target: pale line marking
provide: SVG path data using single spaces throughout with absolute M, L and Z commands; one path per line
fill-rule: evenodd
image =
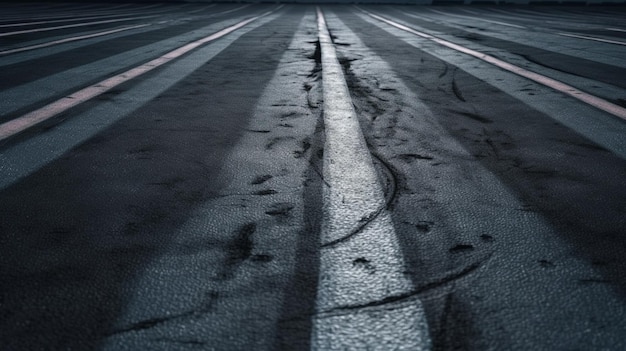
M 142 24 L 140 25 L 132 26 L 86 35 L 68 38 L 34 45 L 20 48 L 10 49 L 4 51 L 0 51 L 0 56 L 20 52 L 61 44 L 74 41 L 82 40 L 105 35 L 112 34 L 123 31 L 145 27 L 152 24 Z M 244 5 L 237 8 L 230 10 L 213 14 L 211 14 L 211 17 L 239 10 L 251 5 Z M 217 6 L 213 4 L 196 11 L 189 12 L 197 12 L 201 10 L 205 10 L 212 7 Z M 164 23 L 168 21 L 163 21 L 158 23 L 160 24 Z
M 323 15 L 318 6 L 318 35 L 321 49 L 324 122 L 325 136 L 323 174 L 328 186 L 324 187 L 321 241 L 326 242 L 351 231 L 356 223 L 382 206 L 382 211 L 355 236 L 339 245 L 323 248 L 320 258 L 320 273 L 311 341 L 311 350 L 377 349 L 382 347 L 386 349 L 429 350 L 431 346 L 424 310 L 418 298 L 413 296 L 405 301 L 385 304 L 385 299 L 397 294 L 410 296 L 414 288 L 412 282 L 401 273 L 405 267 L 390 215 L 386 209 L 384 195 L 355 112 L 342 68 L 337 59 L 334 46 Z M 354 265 L 354 258 L 366 256 L 376 267 L 376 272 L 365 272 Z M 382 303 L 377 307 L 364 307 L 377 303 Z
M 187 44 L 163 55 L 144 64 L 85 88 L 36 110 L 4 123 L 0 125 L 0 141 L 19 133 L 39 123 L 51 118 L 99 95 L 123 83 L 135 78 L 177 58 L 202 45 L 226 35 L 256 20 L 280 9 L 282 6 L 275 9 L 235 24 L 206 37 Z
M 61 29 L 72 28 L 86 26 L 102 24 L 112 23 L 124 21 L 128 21 L 140 19 L 144 19 L 149 18 L 156 17 L 159 15 L 153 15 L 149 16 L 144 16 L 128 18 L 92 22 L 67 25 L 52 27 L 41 28 L 26 30 L 16 31 L 12 32 L 0 33 L 0 37 L 39 32 L 49 31 Z
M 594 41 L 612 44 L 623 45 L 621 46 L 626 46 L 626 42 L 614 40 L 607 39 L 596 37 L 584 35 L 571 34 L 567 33 L 556 33 L 557 35 L 575 38 Z
M 102 32 L 94 33 L 92 34 L 74 37 L 38 44 L 30 46 L 23 47 L 1 51 L 0 52 L 0 56 L 10 54 L 26 51 L 47 47 L 55 45 L 97 37 L 112 34 L 119 32 L 150 26 L 152 24 L 142 24 L 140 25 L 130 26 Z
M 110 11 L 110 9 L 106 11 L 94 11 L 86 13 L 72 15 L 71 13 L 60 13 L 56 15 L 49 15 L 45 16 L 41 15 L 37 15 L 27 18 L 27 20 L 35 21 L 44 20 L 51 20 L 72 18 L 78 15 L 87 16 L 102 16 L 118 14 L 123 12 L 117 11 Z M 140 12 L 145 9 L 143 8 L 137 8 L 129 9 L 129 11 L 122 14 L 124 15 L 136 15 L 140 14 L 144 15 L 147 13 Z M 15 16 L 10 18 L 1 18 L 0 20 L 1 22 L 21 20 L 25 20 L 24 16 Z M 152 10 L 147 14 L 155 14 L 159 13 L 166 12 L 165 10 L 160 11 L 156 11 Z
M 622 119 L 626 121 L 626 109 L 618 105 L 612 103 L 606 100 L 582 91 L 574 87 L 554 79 L 539 74 L 501 60 L 494 57 L 433 36 L 379 16 L 357 7 L 359 9 L 371 17 L 395 27 L 418 36 L 435 42 L 441 45 L 477 58 L 481 60 L 518 75 L 529 79 L 545 86 L 549 87 L 599 109 Z
M 611 31 L 626 32 L 626 29 L 616 28 L 604 28 L 607 30 Z
M 431 9 L 431 11 L 440 14 L 447 16 L 459 17 L 462 18 L 480 21 L 505 26 L 512 27 L 520 29 L 526 29 L 526 27 L 519 25 L 511 24 L 503 22 L 485 19 L 478 18 L 471 16 L 460 15 L 454 14 L 450 14 L 437 10 Z
M 0 24 L 0 28 L 14 27 L 27 26 L 43 24 L 48 24 L 64 22 L 79 21 L 97 19 L 101 19 L 115 17 L 122 17 L 130 15 L 125 13 L 121 13 L 119 14 L 113 14 L 109 15 L 95 16 L 75 18 L 70 18 L 54 20 L 47 21 L 25 22 L 21 23 L 5 24 Z
M 215 7 L 216 5 L 217 4 L 214 4 L 210 5 L 200 9 L 188 12 L 189 14 L 194 13 L 200 12 L 205 10 L 209 8 Z

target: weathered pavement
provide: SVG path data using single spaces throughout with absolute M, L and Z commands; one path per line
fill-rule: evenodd
M 626 40 L 623 10 L 568 8 L 533 9 L 321 6 L 269 5 L 23 5 L 4 5 L 0 20 L 0 340 L 1 349 L 217 349 L 404 349 L 617 350 L 625 348 L 626 268 L 622 256 L 626 249 L 626 122 L 619 114 L 626 104 Z M 541 79 L 559 82 L 607 103 L 597 105 L 542 84 Z M 34 111 L 44 111 L 46 119 L 17 132 L 8 127 Z M 539 82 L 496 66 L 482 54 L 541 76 Z M 211 38 L 175 57 L 172 53 L 204 38 Z M 442 42 L 480 53 L 474 57 Z M 126 74 L 139 67 L 149 67 L 136 76 Z M 92 86 L 97 95 L 76 94 Z M 234 31 L 212 37 L 227 27 Z

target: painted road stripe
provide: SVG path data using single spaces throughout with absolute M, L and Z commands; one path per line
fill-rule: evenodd
M 190 14 L 200 12 L 213 7 L 217 5 L 216 4 L 212 4 L 212 5 L 207 6 L 200 9 L 198 9 L 193 11 L 187 12 Z
M 318 33 L 321 47 L 325 137 L 323 174 L 325 181 L 321 235 L 320 273 L 311 345 L 312 350 L 360 350 L 371 349 L 372 345 L 385 350 L 429 350 L 431 346 L 424 310 L 414 291 L 414 286 L 403 274 L 405 267 L 390 215 L 386 210 L 384 194 L 380 185 L 351 100 L 347 85 L 322 13 L 318 7 Z
M 157 15 L 152 15 L 150 16 L 144 16 L 128 18 L 99 21 L 59 26 L 51 27 L 39 28 L 26 30 L 16 31 L 12 32 L 0 33 L 0 37 L 4 37 L 9 36 L 23 34 L 48 31 L 70 28 L 102 24 L 113 23 L 118 22 L 127 21 L 157 17 Z
M 501 60 L 494 57 L 439 38 L 382 17 L 359 8 L 363 12 L 373 18 L 388 24 L 392 26 L 431 41 L 435 42 L 441 45 L 477 58 L 493 65 L 551 88 L 620 118 L 626 121 L 626 109 L 601 98 L 584 92 L 574 87 L 554 79 L 539 74 Z
M 84 17 L 76 18 L 76 17 L 64 19 L 53 20 L 45 21 L 25 22 L 21 23 L 5 24 L 0 24 L 0 28 L 14 27 L 27 26 L 46 24 L 59 23 L 64 22 L 79 21 L 97 19 L 101 19 L 115 17 L 123 17 L 129 15 L 125 13 L 121 13 L 116 15 L 108 15 L 98 16 Z
M 561 36 L 563 36 L 581 39 L 590 40 L 594 41 L 620 45 L 626 46 L 626 42 L 614 40 L 607 39 L 596 37 L 581 35 L 565 33 L 555 33 Z
M 42 48 L 61 44 L 76 41 L 88 39 L 96 37 L 103 36 L 120 32 L 139 28 L 146 27 L 152 24 L 142 24 L 138 25 L 120 28 L 112 30 L 85 35 L 47 42 L 35 45 L 6 50 L 0 52 L 0 56 L 10 54 Z
M 280 9 L 283 6 L 279 6 L 278 8 L 248 19 L 226 28 L 206 37 L 187 44 L 172 51 L 160 57 L 122 73 L 85 88 L 36 110 L 4 123 L 0 125 L 0 141 L 10 137 L 46 120 L 51 118 L 97 96 L 119 85 L 146 73 L 171 61 L 193 50 L 202 45 L 215 40 L 243 27 L 256 20 Z
M 457 17 L 461 18 L 468 19 L 475 21 L 480 21 L 495 24 L 522 29 L 526 29 L 526 27 L 519 25 L 511 24 L 503 22 L 485 19 L 468 16 L 461 15 L 451 14 L 436 10 L 431 9 L 431 11 L 440 14 L 447 16 Z
M 616 28 L 604 28 L 607 30 L 611 31 L 626 32 L 626 29 Z
M 77 13 L 72 15 L 70 12 L 63 12 L 56 15 L 39 16 L 35 15 L 30 17 L 18 16 L 4 18 L 0 18 L 0 22 L 23 20 L 37 21 L 42 20 L 51 20 L 73 18 L 77 16 L 103 16 L 114 15 L 121 16 L 155 14 L 159 14 L 165 12 L 170 12 L 171 10 L 164 9 L 162 10 L 152 10 L 145 13 L 145 9 L 151 8 L 155 6 L 150 6 L 145 8 L 136 8 L 128 9 L 128 11 L 122 12 L 118 10 L 116 11 L 112 11 L 114 8 L 107 9 L 106 11 L 89 12 Z

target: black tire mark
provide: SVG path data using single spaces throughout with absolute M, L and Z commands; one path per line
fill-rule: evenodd
M 370 151 L 371 156 L 378 162 L 386 175 L 387 176 L 388 184 L 385 194 L 385 203 L 375 210 L 361 218 L 357 227 L 344 236 L 321 245 L 322 248 L 329 248 L 341 243 L 345 242 L 360 233 L 385 210 L 389 208 L 397 196 L 397 177 L 389 164 L 380 156 L 375 153 Z

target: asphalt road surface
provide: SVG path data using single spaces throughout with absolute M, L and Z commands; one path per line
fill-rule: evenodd
M 0 8 L 0 350 L 626 350 L 626 11 L 622 8 L 582 7 L 453 7 L 209 4 L 1 4 Z

